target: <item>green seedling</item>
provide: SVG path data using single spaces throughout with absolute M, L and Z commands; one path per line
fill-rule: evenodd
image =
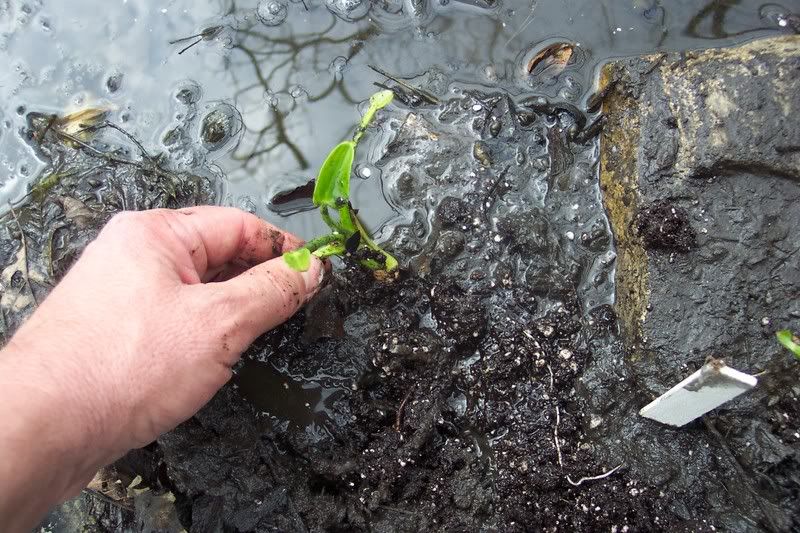
M 775 333 L 778 340 L 782 345 L 793 353 L 796 358 L 800 359 L 800 339 L 796 336 L 794 336 L 792 332 L 788 330 L 782 330 Z
M 284 254 L 284 259 L 289 266 L 295 270 L 302 272 L 309 270 L 312 255 L 322 259 L 334 256 L 351 256 L 357 258 L 361 265 L 375 272 L 378 277 L 384 277 L 397 271 L 399 265 L 396 259 L 377 245 L 359 220 L 356 211 L 350 202 L 350 181 L 356 149 L 367 128 L 372 122 L 377 112 L 391 103 L 394 95 L 391 91 L 381 91 L 371 97 L 369 107 L 351 141 L 342 142 L 331 151 L 321 168 L 316 180 L 313 196 L 313 203 L 319 210 L 322 219 L 331 230 L 330 234 L 319 237 L 308 242 L 303 248 Z

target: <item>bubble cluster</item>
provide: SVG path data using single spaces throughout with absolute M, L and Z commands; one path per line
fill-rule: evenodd
M 256 14 L 261 23 L 267 26 L 277 26 L 281 24 L 286 20 L 288 12 L 286 4 L 278 0 L 262 0 L 258 5 L 256 12 Z
M 175 99 L 180 103 L 187 106 L 193 105 L 199 102 L 202 97 L 202 89 L 198 84 L 192 81 L 182 83 L 175 93 Z

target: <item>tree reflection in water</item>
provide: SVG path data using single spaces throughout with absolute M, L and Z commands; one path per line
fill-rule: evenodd
M 281 26 L 268 26 L 260 22 L 251 1 L 246 8 L 231 0 L 225 10 L 231 36 L 230 53 L 226 61 L 226 73 L 232 84 L 232 97 L 244 117 L 244 134 L 241 142 L 232 155 L 232 159 L 240 163 L 242 169 L 250 173 L 269 164 L 273 168 L 309 170 L 331 145 L 347 134 L 352 118 L 339 124 L 330 118 L 335 112 L 313 105 L 332 96 L 338 96 L 336 104 L 345 104 L 347 113 L 352 117 L 352 108 L 362 99 L 353 96 L 351 79 L 342 75 L 341 71 L 362 49 L 365 42 L 378 31 L 373 24 L 342 21 L 322 6 L 311 6 L 311 11 L 305 11 L 302 3 L 289 3 L 290 16 Z M 335 138 L 324 138 L 332 133 Z

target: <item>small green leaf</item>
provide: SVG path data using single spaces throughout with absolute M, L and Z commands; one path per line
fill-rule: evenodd
M 304 272 L 309 271 L 311 259 L 311 251 L 307 248 L 301 248 L 291 252 L 284 253 L 283 257 L 288 266 L 299 272 Z
M 789 350 L 800 360 L 800 344 L 796 343 L 797 338 L 793 336 L 792 332 L 788 330 L 781 330 L 776 333 L 776 337 L 781 344 Z
M 388 89 L 374 94 L 370 99 L 370 105 L 360 124 L 360 129 L 366 129 L 374 119 L 376 113 L 387 106 L 393 101 L 394 93 Z
M 320 169 L 316 182 L 313 198 L 315 206 L 325 206 L 336 207 L 338 198 L 349 200 L 350 180 L 355 152 L 355 144 L 352 140 L 340 144 L 332 150 Z
M 354 142 L 358 144 L 366 129 L 372 122 L 377 112 L 389 105 L 393 101 L 394 93 L 389 90 L 384 90 L 373 95 L 370 99 L 370 106 L 362 119 L 358 130 L 354 138 Z

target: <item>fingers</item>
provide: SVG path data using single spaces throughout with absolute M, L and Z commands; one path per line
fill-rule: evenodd
M 202 287 L 207 291 L 213 291 L 214 296 L 206 300 L 211 306 L 210 313 L 222 327 L 232 364 L 239 356 L 257 337 L 283 323 L 296 313 L 319 289 L 324 273 L 323 263 L 314 257 L 308 272 L 301 273 L 292 269 L 279 257 L 260 264 L 232 279 Z M 215 300 L 224 302 L 224 305 L 215 305 Z
M 210 270 L 218 269 L 230 263 L 238 263 L 250 266 L 281 256 L 284 252 L 295 249 L 303 243 L 296 237 L 279 229 L 254 215 L 234 208 L 204 206 L 182 209 L 174 212 L 178 224 L 188 226 L 191 230 L 188 236 L 190 247 L 189 252 L 201 278 Z

